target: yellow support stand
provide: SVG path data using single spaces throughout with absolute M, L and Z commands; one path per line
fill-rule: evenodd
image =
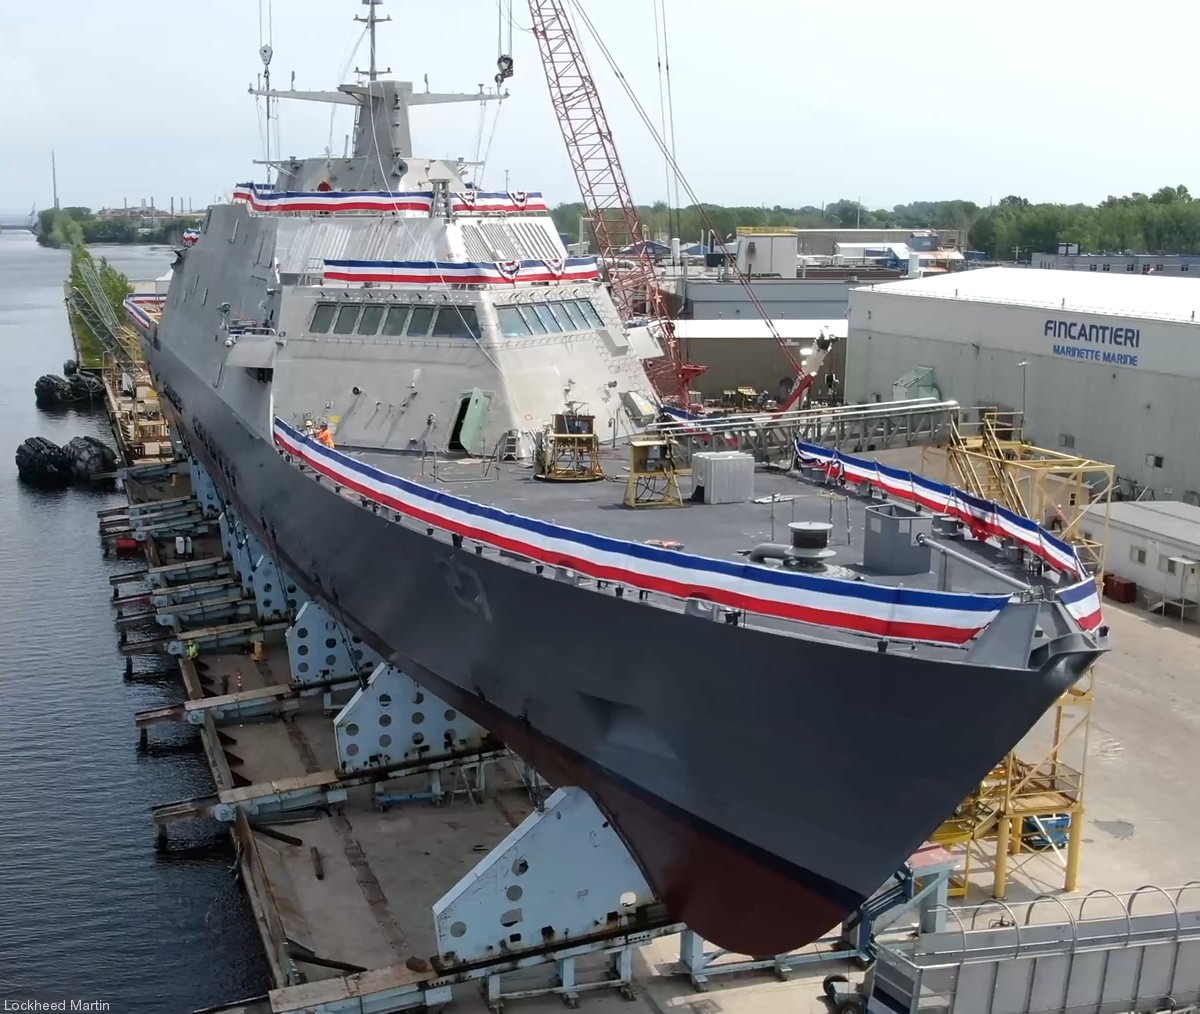
M 1094 686 L 1094 670 L 1062 696 L 1035 730 L 991 772 L 980 786 L 930 839 L 962 854 L 964 870 L 951 885 L 950 896 L 964 897 L 970 892 L 975 874 L 991 869 L 991 894 L 998 899 L 1006 898 L 1010 876 L 1037 861 L 1039 880 L 1061 877 L 1062 890 L 1077 890 L 1084 819 L 1084 778 Z M 1035 446 L 1023 440 L 1021 414 L 982 410 L 977 424 L 953 424 L 942 468 L 931 468 L 930 449 L 923 453 L 925 472 L 1036 521 L 1076 548 L 1084 565 L 1101 581 L 1105 565 L 1111 494 L 1116 482 L 1114 466 Z M 1066 814 L 1070 819 L 1065 847 L 1053 842 L 1046 821 Z
M 627 482 L 624 503 L 626 507 L 683 507 L 683 500 L 679 489 L 675 463 L 675 441 L 668 437 L 640 437 L 630 440 L 631 464 Z
M 594 432 L 594 417 L 574 414 L 555 415 L 554 428 L 545 432 L 540 450 L 539 465 L 535 478 L 545 481 L 571 482 L 594 481 L 606 478 L 600 460 L 599 436 Z

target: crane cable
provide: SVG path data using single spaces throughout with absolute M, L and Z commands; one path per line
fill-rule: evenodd
M 622 87 L 652 139 L 666 158 L 688 198 L 700 212 L 702 220 L 711 224 L 692 186 L 680 168 L 665 139 L 660 135 L 607 46 L 581 4 L 580 0 L 570 0 L 575 13 L 588 30 L 608 65 Z M 802 368 L 778 332 L 750 284 L 741 273 L 737 272 L 740 281 L 751 297 L 760 316 L 777 342 L 800 372 Z M 724 238 L 714 230 L 717 244 L 728 259 L 732 260 Z
M 660 0 L 662 15 L 663 50 L 666 75 L 667 105 L 669 129 L 669 142 L 671 161 L 675 166 L 674 181 L 674 197 L 676 236 L 678 233 L 678 225 L 680 210 L 679 187 L 679 174 L 676 157 L 677 153 L 673 101 L 673 93 L 666 14 L 666 0 Z
M 660 0 L 654 0 L 652 4 L 655 38 L 658 87 L 660 111 L 660 124 L 664 137 L 667 132 L 667 121 L 663 66 L 663 57 L 659 16 Z M 672 219 L 671 196 L 671 175 L 669 163 L 665 157 L 663 162 L 666 185 L 665 194 L 665 202 L 667 206 L 667 222 L 669 234 L 674 235 Z

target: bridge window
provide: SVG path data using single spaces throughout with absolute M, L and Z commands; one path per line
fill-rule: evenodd
M 587 322 L 591 327 L 598 328 L 603 326 L 603 322 L 595 310 L 590 300 L 578 300 L 573 304 L 582 314 Z
M 570 302 L 559 302 L 554 304 L 560 318 L 565 321 L 569 321 L 569 329 L 574 330 L 585 330 L 587 327 L 587 323 L 581 312 Z
M 393 306 L 388 309 L 386 318 L 383 325 L 382 334 L 391 337 L 403 335 L 409 310 L 408 306 Z
M 373 335 L 377 333 L 386 308 L 381 304 L 367 304 L 363 309 L 362 314 L 358 322 L 358 333 L 364 335 Z
M 547 332 L 558 332 L 563 329 L 549 306 L 544 304 L 537 304 L 532 308 L 546 328 Z
M 435 311 L 433 307 L 417 306 L 412 308 L 412 312 L 406 330 L 406 335 L 414 337 L 424 337 L 428 335 Z
M 359 315 L 360 308 L 358 304 L 347 304 L 339 308 L 333 329 L 335 334 L 346 335 L 354 332 L 356 321 Z
M 523 318 L 533 334 L 538 335 L 545 334 L 547 330 L 545 325 L 530 306 L 518 308 Z
M 336 309 L 336 304 L 330 303 L 319 303 L 314 311 L 310 326 L 310 332 L 323 334 L 328 332 L 332 323 Z
M 502 336 L 510 338 L 529 336 L 531 331 L 521 314 L 519 308 L 512 306 L 503 306 L 496 309 Z
M 433 336 L 478 340 L 480 332 L 476 311 L 472 306 L 441 306 L 433 330 Z

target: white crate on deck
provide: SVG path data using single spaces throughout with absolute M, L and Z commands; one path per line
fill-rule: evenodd
M 703 486 L 705 504 L 737 503 L 748 502 L 754 498 L 754 457 L 744 452 L 728 451 L 724 452 L 699 452 L 692 455 L 693 488 Z

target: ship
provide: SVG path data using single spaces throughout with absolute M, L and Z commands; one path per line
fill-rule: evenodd
M 447 103 L 501 100 L 500 90 L 443 94 L 379 76 L 374 61 L 377 4 L 370 3 L 371 72 L 328 93 L 260 89 L 269 99 L 338 103 L 356 110 L 352 150 L 271 161 L 273 180 L 236 185 L 230 200 L 209 207 L 194 242 L 180 247 L 159 320 L 137 318 L 147 361 L 177 438 L 294 581 L 385 659 L 497 737 L 552 784 L 582 786 L 614 826 L 670 917 L 730 952 L 777 955 L 805 945 L 845 918 L 884 883 L 1108 646 L 1094 581 L 1071 546 L 1032 523 L 950 487 L 800 440 L 772 467 L 719 449 L 719 430 L 666 407 L 648 378 L 647 363 L 664 353 L 655 330 L 621 320 L 596 258 L 569 256 L 538 191 L 491 191 L 474 183 L 476 166 L 415 153 L 410 118 Z

